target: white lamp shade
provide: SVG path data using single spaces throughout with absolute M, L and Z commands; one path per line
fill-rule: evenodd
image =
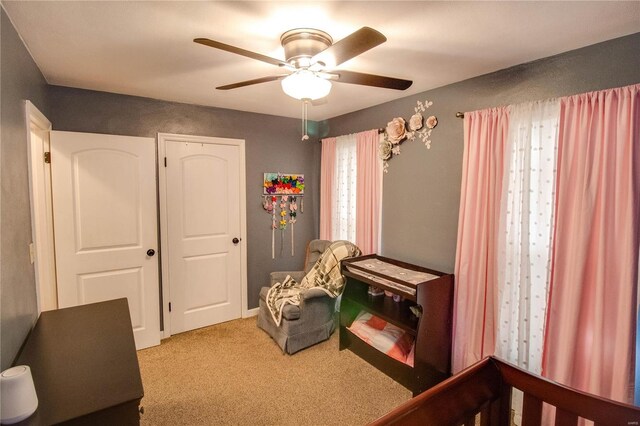
M 0 392 L 1 408 L 0 420 L 2 424 L 13 424 L 24 420 L 36 411 L 38 405 L 38 401 L 31 373 L 29 366 L 22 365 L 7 369 L 0 374 Z
M 298 100 L 307 99 L 314 100 L 319 99 L 328 95 L 332 86 L 330 81 L 319 76 L 313 72 L 308 70 L 300 70 L 288 76 L 281 81 L 281 84 L 284 92 L 288 95 Z

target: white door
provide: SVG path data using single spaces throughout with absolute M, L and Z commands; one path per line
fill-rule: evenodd
M 166 246 L 163 250 L 163 262 L 167 263 L 169 293 L 171 334 L 178 333 L 238 318 L 241 314 L 242 284 L 242 214 L 241 203 L 244 197 L 244 170 L 243 141 L 224 139 L 169 135 L 159 135 L 160 150 L 166 157 L 164 173 L 166 191 L 162 209 L 166 214 Z
M 158 256 L 148 250 L 157 250 L 157 225 L 155 140 L 147 138 L 53 131 L 51 136 L 52 185 L 58 293 L 58 303 L 61 308 L 126 297 L 128 301 L 137 349 L 160 344 L 159 311 Z

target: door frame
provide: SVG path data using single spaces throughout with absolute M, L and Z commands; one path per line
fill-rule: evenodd
M 32 237 L 32 260 L 34 267 L 36 290 L 37 309 L 38 315 L 43 311 L 58 309 L 55 255 L 53 217 L 51 176 L 49 167 L 45 167 L 44 152 L 50 152 L 50 133 L 52 125 L 45 115 L 30 101 L 25 100 L 25 125 L 27 141 L 28 168 Z M 33 128 L 47 136 L 42 141 L 31 137 Z
M 171 336 L 171 330 L 169 306 L 170 285 L 168 256 L 163 256 L 168 250 L 167 188 L 166 167 L 165 163 L 167 142 L 200 143 L 205 144 L 232 145 L 239 147 L 240 173 L 240 180 L 239 185 L 241 189 L 240 197 L 240 237 L 243 242 L 240 246 L 241 276 L 241 314 L 243 319 L 253 315 L 248 309 L 247 282 L 247 254 L 246 221 L 246 173 L 245 150 L 245 140 L 239 139 L 187 135 L 164 133 L 158 133 L 157 137 L 158 157 L 158 192 L 160 224 L 160 243 L 161 283 L 163 327 L 162 337 L 167 338 Z

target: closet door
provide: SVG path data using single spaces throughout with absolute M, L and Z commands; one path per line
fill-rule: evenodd
M 160 135 L 161 152 L 166 154 L 165 181 L 165 191 L 162 212 L 166 214 L 166 229 L 162 231 L 166 237 L 167 246 L 163 250 L 163 262 L 167 263 L 170 311 L 170 330 L 173 334 L 230 320 L 241 317 L 243 275 L 242 236 L 244 185 L 243 141 L 215 138 L 169 135 Z
M 51 165 L 58 295 L 58 303 L 61 308 L 126 297 L 128 301 L 137 349 L 160 344 L 158 256 L 154 253 L 157 249 L 156 156 L 154 139 L 147 138 L 53 131 L 51 135 Z

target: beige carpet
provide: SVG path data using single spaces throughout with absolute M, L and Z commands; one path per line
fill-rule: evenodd
M 256 318 L 249 318 L 225 323 L 173 336 L 159 346 L 140 351 L 138 355 L 144 388 L 142 424 L 157 425 L 363 425 L 379 417 L 410 398 L 412 393 L 347 350 L 338 351 L 338 332 L 334 333 L 331 339 L 293 355 L 283 355 L 280 349 L 270 337 L 256 326 Z

